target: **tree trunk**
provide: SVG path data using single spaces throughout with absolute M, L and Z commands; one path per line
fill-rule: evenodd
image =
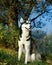
M 12 30 L 14 25 L 17 26 L 18 29 L 18 23 L 16 18 L 18 17 L 14 15 L 17 13 L 15 13 L 13 5 L 12 7 L 11 5 L 8 9 L 8 14 L 7 12 L 8 20 L 8 25 L 10 30 Z

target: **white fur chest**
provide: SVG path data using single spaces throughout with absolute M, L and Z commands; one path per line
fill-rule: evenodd
M 24 24 L 22 26 L 22 36 L 21 40 L 23 40 L 23 41 L 27 39 L 27 37 L 29 34 L 29 29 L 28 31 L 25 27 L 27 26 Z

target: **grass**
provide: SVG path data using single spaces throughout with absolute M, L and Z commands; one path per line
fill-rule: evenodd
M 17 57 L 16 59 L 17 56 L 16 55 L 12 55 L 5 52 L 6 51 L 1 50 L 0 53 L 0 63 L 8 65 L 17 65 Z
M 45 62 L 43 62 L 33 61 L 35 62 L 31 62 L 26 65 L 51 65 Z M 25 65 L 23 61 L 22 61 L 18 63 L 20 64 L 18 65 Z
M 0 49 L 0 65 L 25 65 L 24 62 L 24 54 L 22 57 L 20 62 L 18 62 L 17 57 L 17 51 L 11 49 L 1 48 Z M 51 65 L 45 62 L 43 62 L 33 61 L 35 62 L 31 62 L 26 65 Z

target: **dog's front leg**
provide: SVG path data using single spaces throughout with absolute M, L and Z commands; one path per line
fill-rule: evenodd
M 18 55 L 18 61 L 20 61 L 23 49 L 22 45 L 19 46 Z
M 25 45 L 25 64 L 27 64 L 29 57 L 30 53 L 29 55 L 30 50 L 27 45 L 26 47 Z

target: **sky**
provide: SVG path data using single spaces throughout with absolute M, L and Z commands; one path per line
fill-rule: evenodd
M 39 21 L 41 22 L 41 28 L 38 28 L 38 27 L 34 27 L 33 30 L 40 30 L 46 32 L 47 35 L 50 35 L 52 33 L 52 5 L 50 5 L 47 7 L 47 11 L 49 11 L 49 13 L 47 13 L 46 12 L 35 20 L 35 24 L 37 25 Z M 41 13 L 40 12 L 37 13 L 34 8 L 32 9 L 31 14 L 30 14 L 29 19 L 32 19 L 34 18 Z M 50 11 L 49 10 L 50 10 Z

